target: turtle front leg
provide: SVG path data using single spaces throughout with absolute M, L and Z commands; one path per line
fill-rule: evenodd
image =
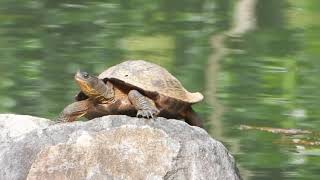
M 147 97 L 142 95 L 141 93 L 136 90 L 131 90 L 128 95 L 129 99 L 134 106 L 137 111 L 137 117 L 153 118 L 154 116 L 158 115 L 160 111 L 157 108 L 152 100 Z
M 81 100 L 83 101 L 78 101 L 71 104 L 65 107 L 56 120 L 57 123 L 71 122 L 76 120 L 76 119 L 81 117 L 86 114 L 91 106 L 91 103 L 87 100 Z

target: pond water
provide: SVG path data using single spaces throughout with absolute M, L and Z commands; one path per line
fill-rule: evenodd
M 271 0 L 267 1 L 251 0 L 205 0 L 197 1 L 191 0 L 181 1 L 163 0 L 155 1 L 141 0 L 133 2 L 129 1 L 102 0 L 88 1 L 81 0 L 55 1 L 26 0 L 22 1 L 0 0 L 0 113 L 12 113 L 27 114 L 51 118 L 56 117 L 63 107 L 71 102 L 78 89 L 73 79 L 74 72 L 80 69 L 96 74 L 110 66 L 129 59 L 144 59 L 164 66 L 177 77 L 188 90 L 202 92 L 206 99 L 193 107 L 205 120 L 206 128 L 211 135 L 225 144 L 235 157 L 244 179 L 320 179 L 320 148 L 316 146 L 297 145 L 292 143 L 302 136 L 287 136 L 260 131 L 241 131 L 238 126 L 245 125 L 284 128 L 296 128 L 319 131 L 320 80 L 318 78 L 320 71 L 320 24 L 318 20 L 320 16 L 320 1 Z M 309 141 L 318 141 L 317 137 L 303 138 Z

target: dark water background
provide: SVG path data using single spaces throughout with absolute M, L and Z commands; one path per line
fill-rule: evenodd
M 240 124 L 286 128 L 299 128 L 317 131 L 320 127 L 320 90 L 319 74 L 320 70 L 320 0 L 241 0 L 237 1 L 229 0 L 139 0 L 135 1 L 119 0 L 104 1 L 100 0 L 89 1 L 79 0 L 0 0 L 0 112 L 26 114 L 52 118 L 56 117 L 65 105 L 73 101 L 73 97 L 78 90 L 72 76 L 79 68 L 97 74 L 109 66 L 128 59 L 145 59 L 162 65 L 175 75 L 189 91 L 201 91 L 205 96 L 205 101 L 194 107 L 205 118 L 207 129 L 213 137 L 222 141 L 235 156 L 244 179 L 320 179 L 320 147 L 296 145 L 290 143 L 292 139 L 301 137 L 288 137 L 260 131 L 239 131 Z M 317 141 L 317 137 L 307 137 L 307 140 Z

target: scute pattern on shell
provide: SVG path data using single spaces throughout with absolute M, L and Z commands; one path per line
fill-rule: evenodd
M 141 60 L 129 60 L 116 65 L 109 68 L 100 74 L 97 78 L 104 79 L 116 79 L 149 92 L 156 92 L 162 95 L 177 99 L 186 102 L 191 103 L 195 103 L 200 101 L 203 99 L 203 95 L 199 92 L 191 93 L 185 89 L 179 81 L 171 74 L 167 70 L 160 66 L 152 63 Z

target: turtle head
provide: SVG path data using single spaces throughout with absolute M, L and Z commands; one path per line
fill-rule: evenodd
M 90 96 L 94 91 L 96 86 L 97 86 L 99 79 L 97 77 L 93 76 L 86 72 L 82 71 L 78 71 L 75 75 L 75 80 L 78 84 L 79 85 L 81 90 L 87 95 Z
M 78 84 L 79 85 L 81 90 L 86 96 L 90 97 L 97 98 L 101 96 L 105 98 L 105 99 L 109 99 L 113 98 L 114 94 L 112 85 L 108 85 L 111 83 L 106 83 L 102 80 L 95 76 L 89 74 L 89 73 L 82 71 L 78 71 L 75 75 L 75 80 Z

